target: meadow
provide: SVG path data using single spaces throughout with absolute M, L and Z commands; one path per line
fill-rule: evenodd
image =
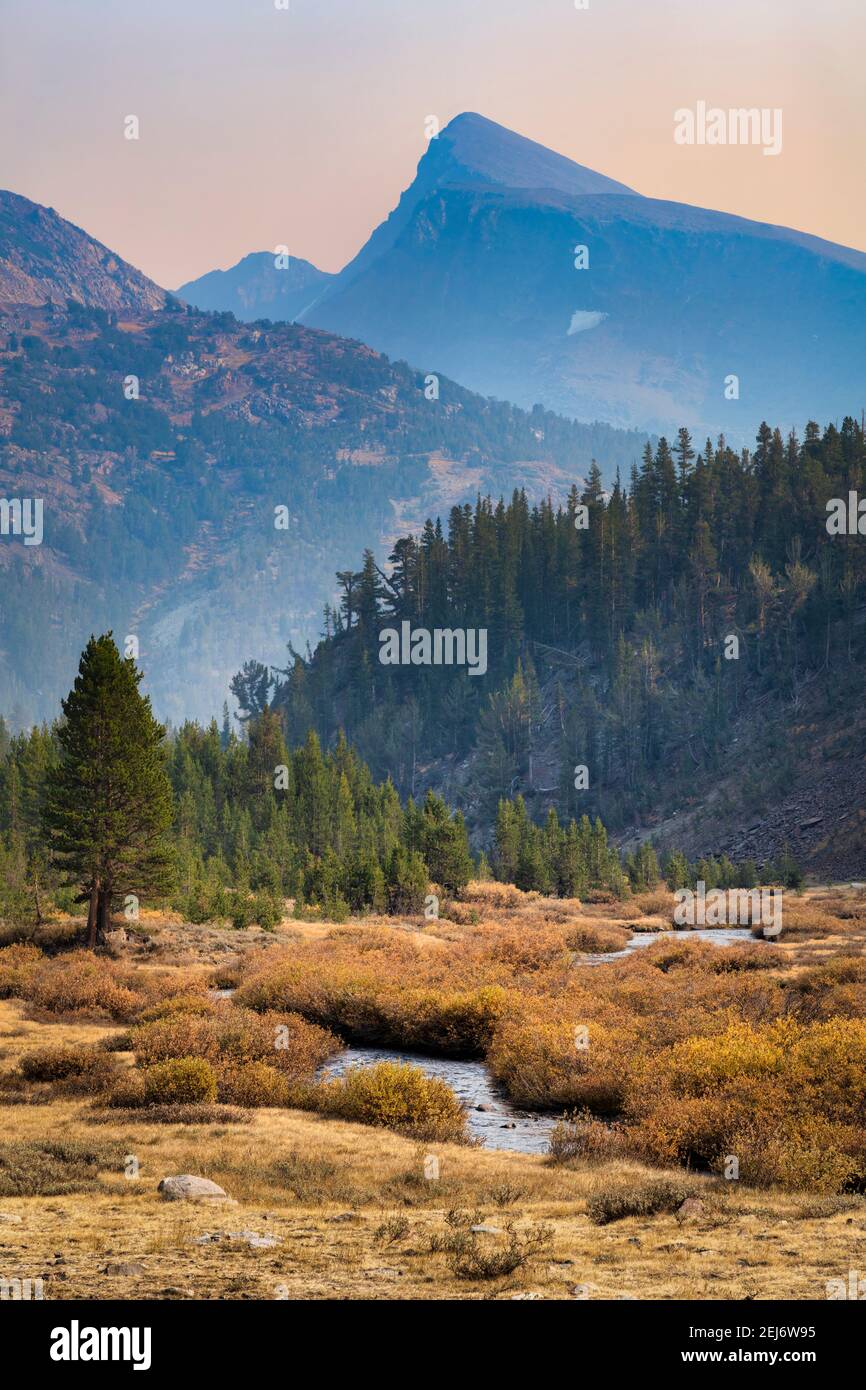
M 600 893 L 594 902 L 552 899 L 495 883 L 473 883 L 434 920 L 367 918 L 341 924 L 285 919 L 273 931 L 190 925 L 171 915 L 145 913 L 135 930 L 113 937 L 110 956 L 70 948 L 76 924 L 63 918 L 0 947 L 0 1277 L 44 1278 L 48 1297 L 641 1298 L 826 1298 L 826 1285 L 866 1260 L 866 894 L 852 887 L 785 894 L 782 937 L 721 946 L 672 931 L 674 898 L 664 888 L 621 901 Z M 547 1155 L 512 1153 L 474 1146 L 460 1104 L 445 1083 L 413 1067 L 383 1064 L 328 1078 L 321 1068 L 348 1042 L 481 1059 L 514 1104 L 560 1116 Z M 185 1171 L 216 1181 L 238 1206 L 165 1202 L 156 1187 L 162 1177 Z M 651 933 L 650 944 L 619 956 L 634 932 Z

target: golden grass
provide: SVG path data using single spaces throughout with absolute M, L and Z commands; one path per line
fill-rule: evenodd
M 1 1276 L 45 1278 L 47 1298 L 242 1298 L 506 1299 L 530 1293 L 541 1298 L 764 1299 L 826 1297 L 826 1282 L 866 1262 L 866 1198 L 831 1194 L 840 1181 L 817 1162 L 843 1153 L 839 1126 L 852 1126 L 863 1085 L 859 1024 L 865 1010 L 863 894 L 813 893 L 785 900 L 786 931 L 778 943 L 722 949 L 668 933 L 624 960 L 582 967 L 580 933 L 622 933 L 629 904 L 559 904 L 497 884 L 473 884 L 455 915 L 433 923 L 300 924 L 271 941 L 163 921 L 152 926 L 151 950 L 139 959 L 133 942 L 109 983 L 134 995 L 133 1019 L 176 995 L 200 997 L 215 964 L 264 1005 L 275 980 L 306 1016 L 340 1027 L 348 1016 L 374 1030 L 385 1022 L 401 1040 L 410 1029 L 445 1046 L 473 1039 L 517 1097 L 625 1110 L 626 1125 L 656 1159 L 651 1166 L 612 1139 L 619 1132 L 596 1118 L 590 1140 L 565 1162 L 405 1137 L 386 1129 L 287 1108 L 254 1109 L 245 1124 L 148 1122 L 147 1110 L 95 1113 L 92 1100 L 58 1093 L 39 1104 L 0 1105 L 4 1132 L 26 1143 L 56 1137 L 137 1158 L 138 1177 L 128 1180 L 121 1167 L 99 1173 L 95 1191 L 51 1197 L 0 1197 L 0 1212 L 24 1219 L 2 1225 Z M 690 1146 L 711 1123 L 723 1128 L 733 1114 L 784 1118 L 794 1087 L 815 1118 L 812 1128 L 769 1157 L 762 1187 L 689 1172 L 669 1160 L 684 1134 Z M 22 1056 L 43 1049 L 97 1047 L 121 1033 L 120 1021 L 47 1011 L 42 1000 L 0 999 L 0 1074 L 15 1072 Z M 462 1279 L 447 1252 L 449 1236 L 469 1215 L 504 1232 L 476 1238 L 504 1252 L 507 1222 L 529 1247 L 540 1227 L 551 1227 L 551 1242 L 511 1274 Z M 220 1183 L 239 1205 L 206 1208 L 163 1202 L 156 1190 L 160 1177 L 194 1172 Z M 650 1208 L 660 1180 L 700 1196 L 704 1204 L 694 1222 L 680 1223 L 675 1212 L 629 1215 L 599 1227 L 590 1213 Z M 275 1248 L 253 1249 L 241 1240 L 196 1245 L 197 1235 L 247 1229 L 279 1238 Z M 655 928 L 668 912 L 653 893 L 624 931 Z M 585 1065 L 574 1065 L 574 1022 L 589 1026 L 592 1046 Z M 104 1274 L 106 1262 L 141 1261 L 144 1275 Z M 481 1251 L 462 1265 L 472 1274 L 497 1263 Z M 814 1158 L 788 1172 L 790 1153 L 804 1154 L 804 1138 Z M 423 1176 L 430 1153 L 440 1161 L 438 1183 Z M 213 1018 L 195 1007 L 188 1020 Z M 131 1054 L 112 1054 L 129 1069 Z
M 545 1299 L 580 1298 L 719 1299 L 825 1298 L 825 1282 L 862 1266 L 866 1252 L 866 1203 L 854 1199 L 838 1208 L 775 1192 L 757 1194 L 730 1182 L 696 1223 L 680 1225 L 674 1214 L 626 1218 L 599 1229 L 587 1215 L 587 1203 L 612 1190 L 629 1191 L 659 1177 L 659 1172 L 624 1160 L 566 1170 L 549 1167 L 542 1158 L 436 1144 L 441 1180 L 429 1183 L 423 1176 L 427 1148 L 385 1131 L 290 1111 L 258 1111 L 244 1128 L 149 1126 L 143 1118 L 95 1130 L 97 1142 L 116 1142 L 141 1165 L 134 1181 L 120 1171 L 101 1174 L 99 1192 L 57 1198 L 0 1198 L 0 1212 L 22 1216 L 21 1224 L 3 1225 L 2 1275 L 9 1277 L 45 1276 L 47 1298 L 182 1298 L 499 1299 L 530 1291 Z M 510 1276 L 476 1282 L 459 1279 L 433 1245 L 447 1230 L 446 1214 L 457 1208 L 501 1229 L 509 1219 L 520 1232 L 542 1223 L 552 1228 L 552 1247 L 544 1257 Z M 44 1107 L 19 1107 L 0 1116 L 23 1139 L 41 1138 L 48 1123 L 69 1138 L 95 1141 L 83 1104 L 57 1101 L 48 1115 Z M 195 1172 L 220 1183 L 239 1205 L 203 1207 L 164 1202 L 155 1189 L 163 1175 Z M 258 1250 L 238 1241 L 198 1246 L 195 1237 L 215 1231 L 251 1231 L 280 1238 L 280 1246 Z M 146 1273 L 135 1278 L 103 1273 L 106 1263 L 140 1261 Z M 404 1233 L 387 1244 L 378 1231 L 399 1218 L 407 1223 Z M 702 1180 L 686 1179 L 700 1195 Z M 478 1237 L 495 1245 L 502 1237 Z

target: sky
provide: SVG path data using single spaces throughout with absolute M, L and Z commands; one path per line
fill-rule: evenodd
M 341 268 L 395 204 L 425 149 L 425 123 L 432 114 L 443 125 L 462 110 L 475 110 L 645 194 L 779 223 L 866 250 L 866 85 L 863 74 L 866 6 L 859 0 L 589 0 L 586 10 L 560 0 L 287 0 L 194 0 L 0 0 L 0 185 L 54 208 L 169 289 L 253 251 L 283 246 L 329 271 Z M 703 102 L 716 107 L 781 108 L 783 141 L 778 157 L 749 146 L 682 145 L 674 142 L 674 112 Z M 138 116 L 140 139 L 124 139 L 124 119 Z

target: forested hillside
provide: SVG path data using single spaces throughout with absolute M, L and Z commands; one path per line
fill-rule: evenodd
M 674 812 L 685 814 L 705 801 L 711 812 L 703 830 L 683 821 L 680 836 L 696 853 L 726 847 L 727 823 L 741 851 L 762 809 L 794 788 L 819 861 L 830 819 L 851 818 L 841 856 L 854 873 L 863 869 L 862 794 L 857 768 L 866 747 L 860 716 L 864 660 L 863 587 L 866 570 L 862 536 L 828 532 L 828 499 L 844 501 L 866 482 L 863 427 L 849 417 L 840 427 L 809 425 L 802 440 L 764 425 L 751 453 L 708 442 L 698 453 L 687 432 L 646 452 L 640 465 L 606 492 L 597 468 L 563 506 L 533 505 L 518 491 L 509 503 L 483 498 L 395 544 L 387 571 L 368 552 L 360 569 L 339 574 L 342 597 L 311 660 L 293 651 L 286 675 L 248 665 L 233 689 L 249 711 L 269 700 L 281 713 L 290 743 L 312 725 L 327 744 L 342 727 L 378 777 L 390 775 L 403 793 L 434 785 L 464 811 L 475 838 L 481 843 L 501 797 L 523 792 L 537 820 L 553 805 L 562 815 L 596 814 L 622 834 L 637 827 L 639 838 Z M 464 668 L 381 664 L 379 631 L 404 621 L 427 628 L 486 628 L 489 670 L 481 679 Z M 587 787 L 575 787 L 577 767 L 586 767 Z M 813 733 L 817 714 L 824 721 L 821 740 Z
M 358 344 L 290 324 L 240 324 L 231 316 L 188 311 L 172 301 L 164 311 L 141 315 L 78 305 L 0 306 L 0 497 L 40 499 L 44 506 L 44 542 L 30 547 L 14 534 L 0 535 L 0 709 L 18 724 L 54 716 L 68 671 L 91 632 L 107 629 L 135 637 L 157 712 L 178 722 L 220 710 L 231 676 L 251 647 L 278 661 L 288 639 L 300 645 L 317 634 L 323 605 L 333 592 L 333 572 L 369 543 L 384 557 L 402 528 L 422 524 L 425 514 L 485 490 L 523 483 L 537 496 L 551 488 L 562 495 L 596 455 L 609 465 L 638 455 L 643 437 L 565 421 L 540 410 L 530 414 L 475 396 L 442 377 L 432 399 L 423 376 Z

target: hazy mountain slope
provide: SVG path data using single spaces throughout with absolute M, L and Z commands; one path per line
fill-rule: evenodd
M 251 330 L 229 318 L 176 309 L 112 322 L 104 311 L 12 308 L 0 309 L 0 496 L 44 501 L 44 542 L 30 547 L 14 534 L 0 538 L 0 709 L 25 719 L 53 716 L 82 644 L 94 629 L 135 635 L 157 709 L 174 720 L 219 712 L 232 675 L 252 650 L 282 666 L 288 640 L 300 645 L 320 632 L 322 607 L 334 594 L 334 572 L 371 544 L 384 561 L 397 534 L 486 490 L 563 496 L 593 455 L 612 445 L 624 457 L 638 458 L 643 439 L 485 401 L 443 378 L 438 402 L 425 399 L 423 377 L 363 346 L 291 324 Z M 126 400 L 123 384 L 131 373 L 140 380 L 140 399 Z M 287 507 L 288 529 L 275 529 L 276 506 Z
M 250 321 L 267 318 L 277 321 L 291 321 L 316 298 L 333 277 L 305 260 L 289 256 L 285 268 L 276 269 L 274 254 L 269 251 L 249 254 L 227 271 L 214 270 L 179 287 L 176 292 L 179 297 L 198 308 L 213 311 L 232 311 L 239 320 Z
M 423 368 L 444 370 L 477 390 L 530 406 L 537 401 L 569 415 L 668 432 L 677 424 L 746 441 L 764 417 L 801 425 L 808 418 L 840 418 L 862 395 L 866 348 L 866 255 L 803 234 L 697 208 L 641 197 L 573 165 L 547 162 L 540 155 L 511 163 L 513 135 L 475 116 L 457 118 L 428 148 L 413 184 L 361 252 L 303 315 L 303 321 L 360 339 Z M 575 247 L 588 247 L 589 269 L 575 269 Z M 725 398 L 729 376 L 739 377 L 739 399 Z
M 161 308 L 165 301 L 165 292 L 136 269 L 97 241 L 50 209 L 11 192 L 0 190 L 0 303 L 43 304 L 47 301 L 63 305 L 69 300 L 113 311 L 122 310 L 145 311 Z

